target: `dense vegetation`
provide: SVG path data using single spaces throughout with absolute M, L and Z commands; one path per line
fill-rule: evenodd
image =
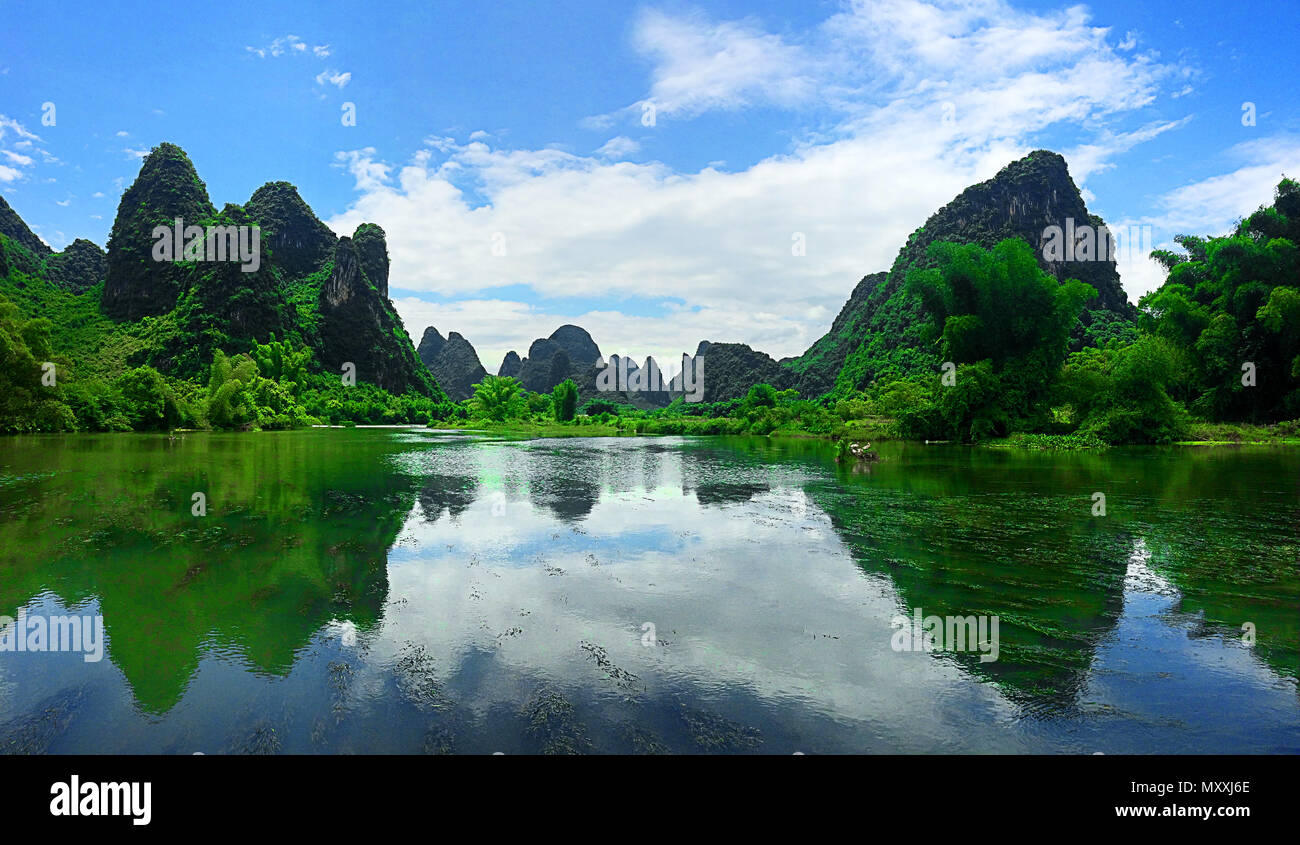
M 108 254 L 81 240 L 60 254 L 49 251 L 5 204 L 0 210 L 0 432 L 168 430 L 178 428 L 283 429 L 315 424 L 417 424 L 591 433 L 802 435 L 833 438 L 894 437 L 971 442 L 1000 438 L 1031 447 L 1267 438 L 1295 434 L 1300 409 L 1300 185 L 1284 178 L 1272 203 L 1246 218 L 1227 237 L 1178 237 L 1183 253 L 1156 252 L 1169 273 L 1166 283 L 1133 307 L 1115 301 L 1114 267 L 1074 263 L 1084 281 L 1048 271 L 1023 234 L 990 243 L 991 233 L 1026 224 L 1019 217 L 986 216 L 964 243 L 933 239 L 951 217 L 978 216 L 985 203 L 1044 203 L 1067 173 L 1055 154 L 1036 153 L 965 193 L 914 235 L 889 273 L 863 278 L 829 333 L 802 356 L 779 364 L 740 344 L 700 344 L 709 361 L 704 401 L 639 409 L 625 393 L 596 393 L 572 378 L 546 380 L 548 391 L 531 391 L 525 374 L 482 377 L 450 400 L 421 362 L 387 299 L 388 257 L 381 228 L 365 223 L 349 238 L 335 238 L 287 183 L 268 183 L 243 207 L 215 211 L 183 150 L 160 144 L 123 200 Z M 256 273 L 242 273 L 234 264 L 143 264 L 125 250 L 148 250 L 147 226 L 188 210 L 202 223 L 260 224 L 266 231 L 264 264 Z M 582 360 L 602 358 L 585 330 L 568 326 Z M 836 378 L 826 374 L 827 363 L 842 362 Z M 567 336 L 533 343 L 560 347 Z M 361 359 L 351 378 L 345 363 Z
M 1283 179 L 1273 204 L 1249 216 L 1226 238 L 1178 238 L 1187 254 L 1158 253 L 1171 272 L 1163 287 L 1143 298 L 1136 322 L 1093 311 L 1089 320 L 1090 343 L 1079 344 L 1078 326 L 1095 294 L 1092 286 L 1070 279 L 1061 282 L 1041 269 L 1026 241 L 1011 237 L 988 249 L 973 244 L 931 243 L 926 263 L 909 271 L 903 293 L 917 303 L 919 323 L 908 330 L 937 366 L 925 373 L 875 381 L 844 395 L 832 390 L 812 400 L 767 384 L 752 385 L 744 396 L 727 401 L 691 404 L 678 399 L 664 409 L 643 410 L 597 397 L 587 402 L 570 425 L 610 432 L 657 434 L 797 434 L 834 437 L 900 437 L 971 442 L 1006 437 L 1027 448 L 1089 448 L 1108 444 L 1177 442 L 1190 439 L 1251 440 L 1298 436 L 1300 412 L 1300 266 L 1295 245 L 1300 234 L 1300 186 Z M 551 399 L 490 376 L 464 408 L 464 420 L 526 427 L 566 421 Z
M 230 203 L 217 212 L 185 151 L 164 142 L 153 149 L 120 202 L 106 254 L 89 241 L 78 241 L 54 254 L 1 199 L 0 210 L 0 432 L 153 430 L 198 426 L 221 428 L 285 428 L 317 423 L 421 423 L 451 412 L 443 392 L 420 361 L 387 296 L 388 259 L 383 230 L 363 223 L 350 238 L 339 238 L 316 217 L 290 184 L 274 181 L 257 190 L 244 208 Z M 177 247 L 169 261 L 155 253 L 155 226 L 170 227 L 178 217 L 188 227 L 256 227 L 264 239 L 253 263 L 195 258 Z

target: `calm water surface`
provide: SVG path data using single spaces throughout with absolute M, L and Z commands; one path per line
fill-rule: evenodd
M 0 439 L 0 614 L 102 614 L 108 641 L 103 661 L 87 664 L 79 653 L 0 653 L 0 750 L 12 752 L 314 753 L 759 752 L 1299 753 L 1300 744 L 1300 450 L 1278 448 L 1127 450 L 1082 454 L 885 444 L 881 462 L 854 472 L 836 465 L 829 445 L 756 439 L 616 438 L 519 441 L 421 430 L 339 429 L 277 433 L 36 437 Z M 999 659 L 982 663 L 977 653 L 895 651 L 893 618 L 914 614 L 999 616 Z M 192 516 L 193 493 L 205 493 L 207 516 Z M 1096 492 L 1106 495 L 1106 515 L 1093 515 Z

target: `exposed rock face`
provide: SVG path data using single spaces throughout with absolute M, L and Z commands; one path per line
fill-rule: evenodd
M 473 346 L 459 333 L 451 331 L 445 340 L 434 326 L 426 329 L 418 349 L 419 358 L 434 376 L 441 387 L 454 402 L 470 398 L 474 393 L 474 386 L 487 375 Z
M 580 405 L 592 399 L 599 399 L 619 404 L 626 404 L 642 409 L 665 407 L 670 404 L 676 394 L 670 393 L 668 374 L 664 373 L 652 356 L 648 357 L 642 365 L 629 358 L 624 365 L 620 355 L 612 354 L 608 365 L 614 369 L 609 375 L 604 375 L 604 362 L 599 360 L 584 371 L 575 381 L 578 385 Z M 630 390 L 631 386 L 638 385 L 643 378 L 649 386 L 653 370 L 659 370 L 658 384 L 660 389 Z M 602 381 L 622 389 L 609 391 L 600 389 Z M 626 381 L 622 381 L 624 366 L 626 370 Z
M 587 331 L 577 326 L 567 324 L 558 328 L 550 337 L 537 339 L 531 345 L 527 356 L 520 361 L 518 371 L 508 374 L 503 369 L 511 363 L 510 354 L 506 356 L 500 375 L 514 375 L 526 389 L 536 392 L 549 392 L 559 383 L 570 377 L 581 386 L 589 369 L 603 360 L 598 347 Z
M 246 205 L 247 214 L 262 227 L 262 243 L 268 247 L 276 265 L 289 277 L 303 277 L 323 267 L 333 255 L 337 237 L 314 213 L 300 196 L 295 186 L 286 181 L 267 182 L 256 190 Z
M 515 351 L 511 350 L 506 355 L 498 370 L 498 376 L 509 377 L 517 376 L 522 366 L 521 359 Z
M 424 332 L 420 343 L 417 348 L 417 356 L 427 367 L 447 342 L 434 326 L 428 326 Z
M 363 223 L 358 226 L 352 237 L 353 242 L 362 264 L 362 268 L 366 276 L 375 286 L 382 297 L 388 298 L 389 258 L 386 247 L 386 237 L 383 229 L 374 223 Z
M 332 272 L 321 288 L 320 297 L 323 312 L 326 307 L 332 310 L 349 305 L 355 299 L 359 299 L 365 285 L 359 258 L 350 238 L 344 237 L 339 240 L 335 252 Z
M 361 257 L 351 238 L 343 237 L 338 240 L 331 273 L 319 291 L 321 359 L 327 371 L 338 374 L 347 362 L 355 365 L 357 378 L 377 385 L 391 392 L 398 393 L 414 390 L 436 397 L 442 393 L 419 360 L 405 330 L 386 300 L 365 274 Z
M 52 253 L 0 198 L 0 277 L 9 278 L 13 269 L 44 278 L 40 281 L 80 292 L 104 282 L 100 305 L 105 314 L 125 322 L 153 315 L 168 315 L 165 332 L 150 332 L 149 342 L 132 357 L 131 364 L 148 363 L 166 374 L 204 381 L 216 348 L 231 353 L 246 351 L 252 343 L 275 338 L 311 348 L 311 367 L 337 377 L 346 361 L 355 365 L 357 378 L 396 393 L 415 391 L 435 399 L 445 398 L 432 375 L 421 363 L 388 297 L 389 260 L 383 229 L 373 224 L 360 224 L 353 238 L 338 239 L 316 216 L 288 182 L 270 182 L 256 190 L 247 207 L 227 203 L 218 214 L 186 153 L 174 144 L 161 143 L 145 159 L 135 180 L 122 197 L 106 254 L 90 241 L 77 240 L 61 253 Z M 154 227 L 165 224 L 173 232 L 176 217 L 185 225 L 205 228 L 205 260 L 183 260 L 183 244 L 173 244 L 172 261 L 154 259 Z M 222 241 L 237 253 L 206 255 L 206 246 L 217 244 L 217 227 L 235 241 Z
M 107 272 L 107 255 L 98 245 L 84 239 L 76 239 L 61 252 L 50 256 L 46 266 L 47 277 L 54 283 L 76 293 L 81 293 L 104 280 Z
M 703 402 L 715 402 L 744 397 L 754 384 L 767 383 L 780 390 L 791 388 L 797 377 L 794 372 L 782 366 L 766 354 L 755 350 L 745 344 L 701 341 L 694 356 L 704 359 L 704 367 L 702 375 Z
M 583 328 L 571 324 L 567 324 L 559 327 L 549 338 L 566 352 L 569 359 L 574 365 L 581 366 L 593 364 L 600 360 L 602 356 L 598 347 L 591 335 Z M 532 353 L 530 349 L 530 358 Z
M 30 250 L 38 257 L 46 256 L 52 253 L 51 248 L 32 232 L 25 222 L 9 205 L 4 198 L 0 195 L 0 233 L 6 236 Z
M 1076 227 L 1104 227 L 1101 219 L 1089 213 L 1061 155 L 1041 149 L 1007 166 L 992 179 L 968 188 L 912 234 L 887 274 L 871 274 L 860 281 L 829 332 L 802 355 L 782 363 L 797 375 L 796 385 L 804 396 L 816 395 L 832 388 L 840 395 L 879 379 L 889 380 L 938 365 L 934 352 L 922 340 L 924 317 L 918 300 L 905 291 L 904 280 L 909 270 L 932 265 L 925 252 L 933 242 L 949 240 L 990 248 L 1006 238 L 1020 237 L 1034 247 L 1041 267 L 1059 279 L 1076 278 L 1095 287 L 1098 297 L 1087 306 L 1132 319 L 1136 313 L 1123 292 L 1113 255 L 1104 260 L 1048 262 L 1041 252 L 1048 226 L 1066 227 L 1070 218 Z M 1091 320 L 1091 311 L 1085 311 L 1076 334 Z
M 168 225 L 177 217 L 187 226 L 196 225 L 216 214 L 204 185 L 184 151 L 173 144 L 161 143 L 145 158 L 137 178 L 122 196 L 108 242 L 107 271 L 101 307 L 108 315 L 120 320 L 134 320 L 144 316 L 163 314 L 175 307 L 178 297 L 188 286 L 192 269 L 184 264 L 152 260 L 153 228 L 157 225 Z
M 974 243 L 988 249 L 1007 237 L 1020 237 L 1034 247 L 1041 266 L 1060 280 L 1075 278 L 1092 285 L 1098 291 L 1098 300 L 1093 306 L 1131 315 L 1135 310 L 1128 302 L 1120 281 L 1114 256 L 1101 260 L 1050 262 L 1042 256 L 1046 229 L 1051 226 L 1064 227 L 1071 218 L 1075 227 L 1093 226 L 1105 227 L 1101 218 L 1090 214 L 1062 156 L 1055 152 L 1038 150 L 1004 168 L 992 179 L 970 187 L 928 219 L 901 250 L 895 266 L 902 262 L 908 266 L 926 266 L 925 252 L 931 243 L 943 240 Z

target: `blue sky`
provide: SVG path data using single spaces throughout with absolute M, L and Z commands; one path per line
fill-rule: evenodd
M 105 244 L 120 195 L 150 146 L 169 140 L 188 150 L 215 203 L 243 202 L 266 180 L 291 180 L 322 219 L 344 235 L 364 220 L 380 223 L 389 234 L 392 297 L 414 337 L 430 324 L 469 337 L 489 369 L 565 321 L 588 327 L 604 351 L 671 359 L 703 339 L 746 342 L 777 357 L 797 354 L 825 330 L 860 276 L 887 267 L 908 233 L 964 187 L 1038 146 L 1063 152 L 1092 209 L 1116 227 L 1147 226 L 1157 247 L 1179 232 L 1216 232 L 1265 201 L 1281 173 L 1300 174 L 1300 119 L 1293 95 L 1300 14 L 1292 1 L 1241 5 L 1108 2 L 1072 6 L 1043 2 L 884 0 L 876 2 L 621 3 L 230 3 L 192 13 L 144 3 L 3 4 L 7 35 L 0 47 L 0 194 L 56 249 L 81 236 Z M 1132 300 L 1159 284 L 1160 274 L 1142 254 L 1121 255 L 1121 273 Z M 356 126 L 340 121 L 346 103 L 355 106 Z M 1254 103 L 1255 124 L 1242 125 L 1246 102 Z M 791 254 L 796 235 L 806 242 L 806 255 Z

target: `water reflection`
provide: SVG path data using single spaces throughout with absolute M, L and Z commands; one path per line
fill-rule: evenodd
M 1295 692 L 1297 580 L 1295 566 L 1296 456 L 1149 452 L 1051 456 L 889 445 L 869 475 L 837 466 L 826 444 L 682 438 L 516 441 L 414 431 L 318 431 L 259 436 L 191 435 L 178 447 L 147 437 L 17 439 L 0 478 L 0 613 L 92 606 L 107 619 L 110 659 L 94 667 L 71 655 L 0 655 L 0 748 L 30 751 L 388 752 L 745 751 L 1253 751 L 1300 746 L 1300 709 Z M 973 653 L 894 652 L 890 619 L 917 611 L 938 615 L 996 614 L 1001 619 L 999 660 L 985 664 Z M 1220 694 L 1252 702 L 1246 716 L 1197 705 Z M 1239 643 L 1240 621 L 1255 620 L 1260 642 L 1252 649 Z M 1092 517 L 1092 491 L 1109 489 L 1110 516 Z M 207 491 L 208 516 L 190 516 L 192 492 Z

